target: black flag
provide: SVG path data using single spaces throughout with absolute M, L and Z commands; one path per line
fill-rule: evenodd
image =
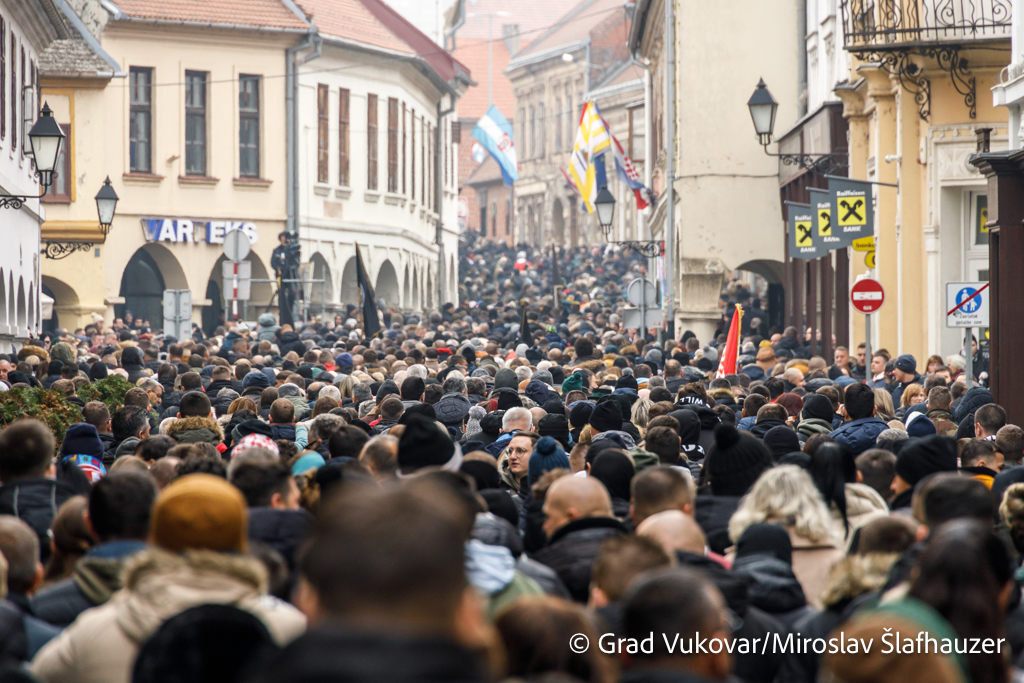
M 381 330 L 376 307 L 375 294 L 366 272 L 358 245 L 356 245 L 357 269 L 357 283 L 360 290 L 361 306 L 361 311 L 363 319 L 363 330 L 365 338 L 375 338 Z
M 530 334 L 527 319 L 527 301 L 523 300 L 521 303 L 522 311 L 519 333 L 519 338 L 518 343 L 525 343 L 528 347 L 532 346 L 532 335 Z

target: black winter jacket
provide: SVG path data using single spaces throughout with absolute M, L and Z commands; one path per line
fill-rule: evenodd
M 51 555 L 51 547 L 49 530 L 59 507 L 78 492 L 64 482 L 46 478 L 25 478 L 0 486 L 0 514 L 12 515 L 26 522 L 36 533 L 40 542 L 41 561 L 45 564 Z
M 533 559 L 552 568 L 556 571 L 575 601 L 586 604 L 589 595 L 592 564 L 597 557 L 601 545 L 606 539 L 628 533 L 623 524 L 617 519 L 605 517 L 592 517 L 575 520 L 558 529 L 552 536 L 548 545 L 534 554 Z

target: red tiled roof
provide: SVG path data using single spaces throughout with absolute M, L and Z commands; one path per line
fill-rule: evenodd
M 322 35 L 360 43 L 387 50 L 409 54 L 414 54 L 412 48 L 401 40 L 368 10 L 360 0 L 303 0 L 302 6 L 319 29 Z
M 486 42 L 468 41 L 459 45 L 455 55 L 472 70 L 477 86 L 469 87 L 458 103 L 458 114 L 460 119 L 477 119 L 485 114 L 488 108 L 488 86 L 487 79 L 488 47 Z M 507 119 L 512 119 L 515 102 L 513 87 L 507 76 L 503 73 L 508 64 L 510 56 L 504 42 L 496 42 L 493 46 L 492 79 L 493 102 Z
M 307 25 L 280 0 L 114 0 L 115 4 L 130 18 L 149 19 L 195 23 L 210 23 L 293 29 L 304 29 Z
M 629 0 L 583 0 L 570 12 L 555 23 L 551 30 L 539 36 L 526 47 L 520 50 L 513 58 L 517 60 L 556 49 L 561 46 L 579 42 L 586 39 L 593 28 L 610 17 L 616 11 L 623 12 Z

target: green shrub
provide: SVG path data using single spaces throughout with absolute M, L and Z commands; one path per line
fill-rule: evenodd
M 77 395 L 83 402 L 100 401 L 106 405 L 111 415 L 118 409 L 124 405 L 124 396 L 134 385 L 118 375 L 110 375 L 106 378 L 91 383 L 80 388 Z
M 54 390 L 47 390 L 40 387 L 30 388 L 19 387 L 5 392 L 0 392 L 0 426 L 5 426 L 21 418 L 34 418 L 45 422 L 53 433 L 57 442 L 61 442 L 68 426 L 82 420 L 79 408 L 66 400 L 62 392 Z

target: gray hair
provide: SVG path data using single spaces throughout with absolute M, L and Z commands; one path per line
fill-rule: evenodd
M 901 441 L 909 439 L 909 435 L 908 432 L 902 429 L 889 428 L 880 432 L 876 439 L 876 443 L 880 441 Z
M 502 429 L 507 432 L 514 429 L 527 431 L 532 429 L 532 416 L 528 409 L 521 407 L 514 407 L 506 411 L 502 419 Z
M 360 383 L 354 385 L 352 388 L 352 394 L 353 402 L 357 404 L 361 404 L 365 401 L 374 399 L 370 384 Z
M 442 385 L 443 393 L 445 394 L 454 393 L 467 394 L 467 385 L 466 380 L 461 377 L 455 377 L 453 371 L 445 380 Z
M 946 358 L 946 366 L 950 368 L 953 371 L 962 371 L 966 369 L 966 362 L 963 356 L 959 354 L 955 354 Z
M 420 364 L 412 364 L 407 370 L 407 375 L 413 377 L 417 377 L 421 379 L 426 379 L 428 376 L 428 369 L 424 365 Z
M 376 406 L 376 402 L 372 398 L 359 402 L 358 407 L 358 417 L 362 418 L 369 414 Z
M 338 387 L 333 385 L 328 385 L 319 390 L 318 398 L 329 397 L 334 399 L 340 402 L 342 398 L 341 393 Z
M 308 428 L 308 442 L 311 443 L 320 440 L 325 442 L 347 423 L 341 416 L 325 413 L 316 417 L 311 423 Z
M 519 382 L 527 381 L 531 379 L 533 374 L 531 369 L 528 366 L 522 365 L 514 369 L 515 373 Z
M 647 386 L 648 389 L 652 389 L 660 387 L 667 387 L 664 377 L 657 376 L 653 376 L 648 379 Z
M 141 388 L 146 391 L 151 391 L 162 388 L 162 385 L 157 381 L 153 379 L 149 378 L 145 378 L 140 381 L 137 386 Z

